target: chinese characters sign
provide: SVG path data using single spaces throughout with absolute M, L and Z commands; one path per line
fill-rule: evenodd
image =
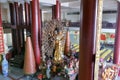
M 4 47 L 3 34 L 3 29 L 4 28 L 0 27 L 0 53 L 1 55 L 4 51 Z

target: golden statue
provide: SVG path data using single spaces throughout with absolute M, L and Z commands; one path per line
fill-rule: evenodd
M 55 62 L 59 62 L 62 61 L 63 55 L 63 44 L 62 46 L 64 36 L 63 35 L 62 31 L 59 31 L 58 29 L 58 34 L 56 35 L 55 46 L 54 59 Z

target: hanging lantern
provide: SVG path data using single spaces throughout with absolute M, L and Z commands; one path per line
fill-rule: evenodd
M 106 39 L 106 38 L 105 34 L 101 34 L 100 38 L 101 36 L 101 40 L 105 41 Z
M 111 39 L 115 38 L 115 34 L 110 34 L 110 38 L 113 38 Z

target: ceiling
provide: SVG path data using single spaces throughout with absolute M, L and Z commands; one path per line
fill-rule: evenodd
M 79 1 L 81 0 L 58 0 L 62 3 L 69 2 Z
M 71 11 L 70 9 L 73 9 L 75 11 L 79 11 L 80 9 L 80 4 L 81 0 L 58 0 L 60 1 L 62 6 L 62 10 L 66 10 Z M 117 10 L 117 1 L 115 0 L 103 0 L 103 10 L 106 11 L 110 11 Z M 39 0 L 40 2 L 41 8 L 45 10 L 49 10 L 53 4 L 54 6 L 56 2 L 56 0 Z M 29 1 L 31 0 L 0 0 L 1 3 L 13 2 L 17 2 L 24 3 L 24 1 L 30 2 Z
M 109 10 L 117 10 L 117 1 L 115 0 L 103 0 L 103 7 L 104 11 Z

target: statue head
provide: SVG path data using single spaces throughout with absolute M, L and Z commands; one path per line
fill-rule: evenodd
M 55 34 L 62 34 L 62 29 L 58 27 L 56 27 L 55 30 Z

